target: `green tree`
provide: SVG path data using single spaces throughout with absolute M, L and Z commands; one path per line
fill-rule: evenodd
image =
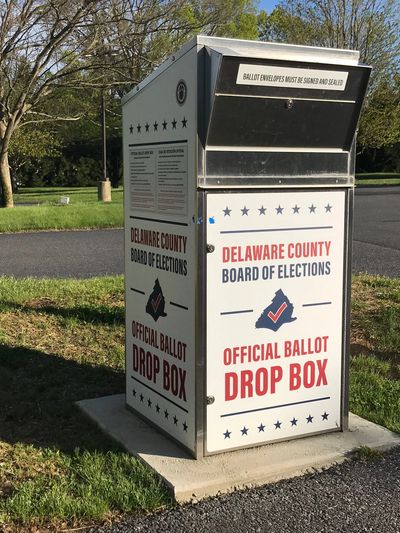
M 82 116 L 81 120 L 71 123 L 60 123 L 54 126 L 62 143 L 63 157 L 73 160 L 76 165 L 81 164 L 74 159 L 77 152 L 82 155 L 81 148 L 88 150 L 88 158 L 96 158 L 96 143 L 99 148 L 96 163 L 99 163 L 101 139 L 100 98 L 104 91 L 106 104 L 107 146 L 109 154 L 107 167 L 109 176 L 115 186 L 121 176 L 120 166 L 121 162 L 120 148 L 121 144 L 121 110 L 119 98 L 147 75 L 182 44 L 198 32 L 244 38 L 257 38 L 257 23 L 256 10 L 252 0 L 235 0 L 215 2 L 199 2 L 183 1 L 157 2 L 144 0 L 140 3 L 130 0 L 113 0 L 111 13 L 97 13 L 96 24 L 92 27 L 99 45 L 92 52 L 81 57 L 81 63 L 85 68 L 76 90 L 61 88 L 54 92 L 51 101 L 46 105 L 62 105 Z
M 337 48 L 352 49 L 360 51 L 361 60 L 365 63 L 373 66 L 373 82 L 371 88 L 384 77 L 392 76 L 398 65 L 400 50 L 400 13 L 398 0 L 282 0 L 278 7 L 268 16 L 260 20 L 260 38 L 264 40 L 272 40 L 280 42 Z
M 373 66 L 372 74 L 361 120 L 359 140 L 365 146 L 378 147 L 389 146 L 398 141 L 400 133 L 399 122 L 399 85 L 398 81 L 400 50 L 400 13 L 398 0 L 282 0 L 277 8 L 269 15 L 262 13 L 259 17 L 259 30 L 261 39 L 298 44 L 359 50 L 361 62 Z
M 14 186 L 16 188 L 18 177 L 18 172 L 30 159 L 42 159 L 46 157 L 57 157 L 60 153 L 60 141 L 55 132 L 45 127 L 40 128 L 31 126 L 23 129 L 17 129 L 11 139 L 9 151 L 9 163 Z
M 380 148 L 388 146 L 392 146 L 400 142 L 400 74 L 398 73 L 391 78 L 384 78 L 376 87 L 370 96 L 361 118 L 359 140 L 362 145 L 371 148 Z

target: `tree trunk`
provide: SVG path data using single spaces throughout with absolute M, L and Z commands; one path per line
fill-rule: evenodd
M 0 155 L 0 176 L 2 195 L 2 206 L 7 208 L 14 207 L 12 186 L 10 170 L 7 152 Z

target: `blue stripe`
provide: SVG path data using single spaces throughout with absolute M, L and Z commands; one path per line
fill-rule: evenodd
M 145 295 L 145 292 L 141 290 L 135 288 L 131 288 L 131 290 L 140 294 Z
M 283 228 L 277 228 L 261 229 L 239 230 L 232 230 L 220 231 L 220 234 L 227 234 L 244 233 L 263 232 L 267 232 L 290 231 L 312 230 L 329 229 L 333 229 L 333 226 L 321 226 L 317 227 L 305 227 Z
M 262 411 L 275 409 L 280 408 L 297 405 L 310 403 L 319 401 L 328 400 L 331 398 L 329 397 L 320 397 L 322 398 L 318 398 L 314 399 L 291 403 L 268 407 L 255 409 L 251 410 L 237 412 L 220 415 L 221 418 L 245 414 Z
M 250 309 L 252 310 L 241 310 L 233 311 L 221 312 L 220 315 L 229 315 L 233 314 L 250 313 L 254 311 L 254 310 Z
M 305 307 L 318 306 L 325 305 L 329 305 L 333 303 L 331 302 L 320 302 L 318 303 L 314 303 L 304 304 L 301 306 Z

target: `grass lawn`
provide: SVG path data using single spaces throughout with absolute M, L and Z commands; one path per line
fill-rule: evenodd
M 124 391 L 123 350 L 124 329 L 123 320 L 123 277 L 101 278 L 86 280 L 18 280 L 2 277 L 0 281 L 0 485 L 0 526 L 32 531 L 36 525 L 51 526 L 58 530 L 92 524 L 125 512 L 151 510 L 170 504 L 167 492 L 151 472 L 109 440 L 81 414 L 74 404 L 76 400 L 116 393 Z M 353 308 L 351 378 L 351 411 L 400 433 L 400 281 L 370 276 L 356 276 L 353 281 Z
M 356 175 L 356 185 L 400 185 L 400 173 L 360 173 Z
M 56 531 L 83 522 L 88 523 L 127 511 L 160 508 L 169 502 L 166 490 L 155 476 L 139 462 L 125 453 L 82 415 L 73 403 L 77 400 L 124 391 L 124 372 L 123 277 L 114 277 L 81 281 L 19 280 L 0 278 L 0 490 L 0 531 L 4 523 L 24 524 L 30 532 L 33 523 L 56 522 Z
M 97 187 L 71 188 L 49 188 L 31 188 L 21 189 L 14 197 L 15 209 L 0 209 L 0 232 L 10 232 L 53 229 L 55 230 L 97 228 L 122 227 L 123 223 L 123 188 L 112 189 L 112 203 L 105 203 L 97 201 Z M 67 205 L 60 205 L 61 196 L 68 196 L 71 202 Z
M 357 414 L 392 430 L 400 433 L 400 279 L 391 279 L 380 277 L 363 275 L 355 277 L 353 281 L 353 294 L 352 337 L 350 373 L 350 409 Z
M 22 188 L 14 195 L 14 200 L 16 205 L 27 203 L 46 205 L 51 205 L 58 204 L 62 196 L 68 196 L 70 199 L 70 205 L 85 204 L 97 204 L 97 187 L 93 186 L 94 187 L 44 187 Z M 123 188 L 121 187 L 117 189 L 112 189 L 112 203 L 122 204 L 123 192 Z

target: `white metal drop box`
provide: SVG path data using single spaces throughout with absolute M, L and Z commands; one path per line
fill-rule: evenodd
M 358 52 L 197 36 L 135 88 L 123 100 L 126 308 L 126 405 L 187 449 L 195 457 L 348 428 L 348 371 L 350 262 L 354 169 L 354 137 L 371 68 L 360 64 Z

